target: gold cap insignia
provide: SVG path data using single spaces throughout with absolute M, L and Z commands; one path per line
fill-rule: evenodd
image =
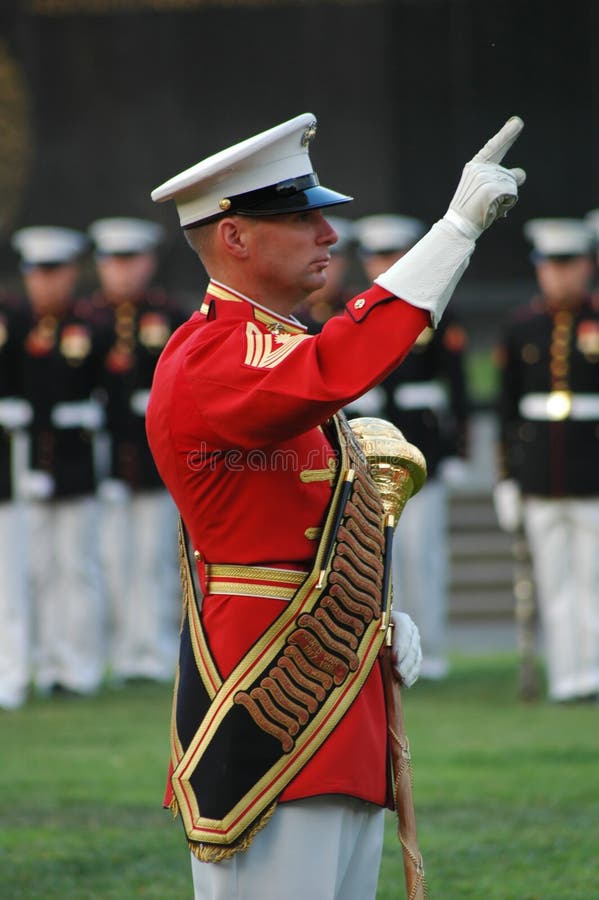
M 304 132 L 302 136 L 301 142 L 302 146 L 307 146 L 314 138 L 316 134 L 317 129 L 317 125 L 316 121 L 313 121 Z

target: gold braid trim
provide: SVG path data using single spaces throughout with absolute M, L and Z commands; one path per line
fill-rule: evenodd
M 420 897 L 427 900 L 428 894 L 428 888 L 425 876 L 423 859 L 418 847 L 414 850 L 407 841 L 402 832 L 402 825 L 398 816 L 397 825 L 397 835 L 403 851 L 410 858 L 416 874 L 407 900 L 416 900 Z M 413 786 L 413 772 L 411 764 L 411 756 L 407 737 L 404 743 L 390 727 L 389 731 L 400 746 L 402 751 L 402 762 L 400 772 L 396 774 L 394 784 L 394 802 L 396 811 L 400 809 L 400 779 L 406 768 Z
M 179 568 L 182 593 L 182 613 L 180 627 L 180 632 L 182 631 L 190 601 L 190 594 L 192 594 L 190 581 L 191 575 L 189 568 L 185 539 L 185 535 L 181 518 L 179 518 L 178 525 L 178 548 Z M 186 577 L 189 572 L 189 578 Z
M 278 803 L 274 802 L 247 828 L 234 843 L 224 846 L 188 841 L 191 852 L 199 861 L 217 863 L 232 858 L 236 853 L 246 851 L 251 844 L 256 834 L 264 828 L 274 813 Z

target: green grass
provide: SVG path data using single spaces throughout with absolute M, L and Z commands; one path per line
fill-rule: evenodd
M 496 898 L 500 900 L 568 900 L 599 897 L 599 706 L 524 705 L 517 700 L 515 656 L 504 655 L 481 658 L 457 658 L 449 680 L 439 684 L 421 682 L 404 694 L 405 718 L 414 762 L 414 789 L 419 834 L 430 898 Z M 161 807 L 167 751 L 170 689 L 156 685 L 135 685 L 85 700 L 33 700 L 22 710 L 0 716 L 0 897 L 74 900 L 146 898 L 181 900 L 192 896 L 188 854 L 181 828 Z M 398 900 L 404 896 L 402 860 L 393 817 L 389 813 L 378 900 Z
M 465 356 L 465 369 L 468 394 L 472 403 L 479 404 L 486 404 L 493 403 L 497 394 L 499 383 L 499 372 L 493 358 L 492 350 L 477 350 L 470 347 Z
M 507 656 L 478 660 L 461 660 L 448 681 L 441 684 L 420 683 L 404 695 L 406 730 L 410 738 L 414 771 L 414 789 L 420 848 L 424 858 L 430 898 L 478 898 L 504 900 L 564 900 L 599 898 L 599 855 L 597 847 L 599 820 L 599 706 L 585 705 L 557 706 L 544 701 L 526 705 L 517 700 L 516 661 Z M 388 822 L 379 900 L 397 898 L 393 820 Z

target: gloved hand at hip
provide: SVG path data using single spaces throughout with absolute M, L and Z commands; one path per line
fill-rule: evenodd
M 523 522 L 523 508 L 521 492 L 518 483 L 513 479 L 508 478 L 501 481 L 496 484 L 493 490 L 493 501 L 496 514 L 500 528 L 508 533 L 517 531 Z
M 394 674 L 405 686 L 410 687 L 417 679 L 419 675 L 422 661 L 422 656 L 419 630 L 408 614 L 392 610 L 393 631 L 392 654 Z

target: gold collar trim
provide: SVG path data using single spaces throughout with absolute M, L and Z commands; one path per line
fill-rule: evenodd
M 297 320 L 284 317 L 262 306 L 249 297 L 211 279 L 207 288 L 207 294 L 226 302 L 247 303 L 251 306 L 254 320 L 259 322 L 275 333 L 301 334 L 307 332 L 307 327 Z

